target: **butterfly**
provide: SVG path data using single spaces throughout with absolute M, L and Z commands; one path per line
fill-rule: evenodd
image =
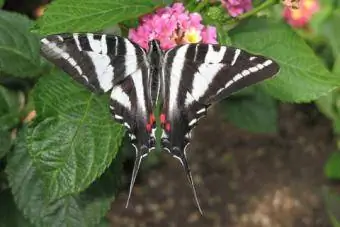
M 128 39 L 115 35 L 84 33 L 50 35 L 41 40 L 41 54 L 47 59 L 67 73 L 74 79 L 95 93 L 103 93 L 110 92 L 109 110 L 115 120 L 125 126 L 132 145 L 135 149 L 136 155 L 126 207 L 128 206 L 134 184 L 141 162 L 156 147 L 156 120 L 159 120 L 161 127 L 160 145 L 162 150 L 166 151 L 179 161 L 183 167 L 191 186 L 198 209 L 202 213 L 189 166 L 186 152 L 191 138 L 192 130 L 206 114 L 209 107 L 213 104 L 227 97 L 236 91 L 271 77 L 278 73 L 280 66 L 273 60 L 263 56 L 251 54 L 243 50 L 227 46 L 212 44 L 183 44 L 165 51 L 160 48 L 160 44 L 157 40 L 153 40 L 148 43 L 148 51 Z M 156 107 L 161 111 L 158 117 L 154 115 Z

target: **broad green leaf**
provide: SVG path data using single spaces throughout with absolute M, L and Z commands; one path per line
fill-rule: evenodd
M 328 39 L 333 50 L 335 56 L 340 56 L 340 32 L 339 28 L 340 14 L 340 9 L 334 11 L 331 17 L 330 16 L 326 23 L 324 23 L 323 30 L 325 37 L 326 35 Z
M 125 20 L 131 19 L 150 12 L 154 10 L 158 6 L 163 5 L 162 1 L 136 0 L 128 0 L 130 1 L 122 0 L 60 0 L 56 1 L 53 1 L 48 7 L 44 15 L 39 22 L 39 32 L 45 34 L 80 31 L 85 32 L 96 31 L 101 30 Z
M 236 94 L 225 100 L 221 103 L 225 113 L 226 118 L 240 128 L 248 130 L 252 132 L 264 132 L 269 133 L 277 131 L 277 108 L 276 101 L 270 96 L 262 91 L 258 88 L 252 90 L 251 94 L 244 93 Z M 244 91 L 250 89 L 245 89 Z
M 333 227 L 340 227 L 340 194 L 339 190 L 335 190 L 329 187 L 324 187 L 323 190 L 323 195 L 325 202 L 326 208 L 328 211 L 329 216 L 333 225 Z
M 53 201 L 49 201 L 43 190 L 43 182 L 28 153 L 24 133 L 19 136 L 16 148 L 9 156 L 6 170 L 11 188 L 15 201 L 19 208 L 30 221 L 36 226 L 85 226 L 93 226 L 99 223 L 110 207 L 110 205 L 117 192 L 120 180 L 121 162 L 120 157 L 115 160 L 107 171 L 94 183 L 84 192 L 79 194 L 69 195 Z
M 294 102 L 307 102 L 315 99 L 331 91 L 340 85 L 340 77 L 335 76 L 330 73 L 316 56 L 312 50 L 290 27 L 282 21 L 273 21 L 263 18 L 251 18 L 238 26 L 230 32 L 230 36 L 234 44 L 251 52 L 270 57 L 277 61 L 281 68 L 276 78 L 264 82 L 264 88 L 272 95 L 280 100 Z
M 100 97 L 92 93 L 76 83 L 63 73 L 59 72 L 55 73 L 40 80 L 35 89 L 34 93 L 36 108 L 38 116 L 37 121 L 41 121 L 35 127 L 28 132 L 28 145 L 29 152 L 32 157 L 34 166 L 38 169 L 44 179 L 43 184 L 50 199 L 60 198 L 65 195 L 76 193 L 82 191 L 86 188 L 99 176 L 103 173 L 117 153 L 124 135 L 122 127 L 113 120 L 109 112 L 107 97 Z
M 0 0 L 0 9 L 3 5 L 5 0 Z
M 29 28 L 31 27 L 32 23 L 29 19 L 23 16 L 16 13 L 7 12 L 0 9 L 0 71 L 19 77 L 30 77 L 37 76 L 41 70 L 40 51 L 40 46 L 38 37 L 36 35 L 29 32 Z
M 0 227 L 29 227 L 33 226 L 28 222 L 30 221 L 26 220 L 22 214 L 17 208 L 10 190 L 3 190 L 5 191 L 0 191 Z
M 325 174 L 327 178 L 335 180 L 340 180 L 340 152 L 334 152 L 329 158 L 325 166 Z

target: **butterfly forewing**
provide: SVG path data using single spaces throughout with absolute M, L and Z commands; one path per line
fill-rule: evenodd
M 137 45 L 126 39 L 118 36 L 102 34 L 94 34 L 90 33 L 82 34 L 74 33 L 72 34 L 67 34 L 51 35 L 46 37 L 41 40 L 41 52 L 44 57 L 62 69 L 76 80 L 95 92 L 105 92 L 111 89 L 114 84 L 137 70 L 141 65 L 146 63 L 146 55 L 144 50 Z

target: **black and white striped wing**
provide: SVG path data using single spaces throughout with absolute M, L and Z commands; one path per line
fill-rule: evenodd
M 152 112 L 153 108 L 150 87 L 151 81 L 149 65 L 145 51 L 140 47 L 127 39 L 117 36 L 101 34 L 69 34 L 51 35 L 41 40 L 42 45 L 41 50 L 43 56 L 62 69 L 76 80 L 94 92 L 103 93 L 111 90 L 110 103 L 110 110 L 114 119 L 124 125 L 127 129 L 132 144 L 136 153 L 136 157 L 135 164 L 132 175 L 129 198 L 134 184 L 141 161 L 155 145 L 155 118 Z
M 146 63 L 146 52 L 140 47 L 127 39 L 118 36 L 102 34 L 84 33 L 73 33 L 71 34 L 60 34 L 47 36 L 41 40 L 41 53 L 45 58 L 53 63 L 71 76 L 77 81 L 84 85 L 92 91 L 100 93 L 110 91 L 114 84 L 129 75 L 137 71 L 142 65 Z
M 224 46 L 204 44 L 188 44 L 173 48 L 165 53 L 163 70 L 162 75 L 163 89 L 162 93 L 163 99 L 163 106 L 161 112 L 160 120 L 162 124 L 163 130 L 161 142 L 162 147 L 180 161 L 185 169 L 190 182 L 194 190 L 192 179 L 188 165 L 185 152 L 190 140 L 192 128 L 196 125 L 201 117 L 205 116 L 208 107 L 213 103 L 225 98 L 231 94 L 243 88 L 273 76 L 279 71 L 279 65 L 272 60 L 261 56 L 252 55 L 242 50 L 230 47 Z M 195 191 L 194 191 L 197 204 L 199 206 Z

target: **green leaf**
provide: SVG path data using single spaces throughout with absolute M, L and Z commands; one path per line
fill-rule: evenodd
M 340 180 L 340 152 L 334 152 L 329 158 L 325 166 L 325 174 L 327 178 L 335 180 Z
M 11 136 L 10 132 L 6 131 L 1 131 L 0 129 L 0 159 L 6 155 L 10 150 L 12 142 L 11 140 Z
M 31 27 L 32 23 L 29 19 L 23 16 L 16 13 L 12 13 L 0 10 L 0 71 L 19 77 L 30 77 L 37 76 L 41 70 L 40 63 L 41 65 L 40 56 L 40 46 L 38 37 L 36 35 L 29 32 L 29 28 Z
M 10 149 L 12 141 L 11 140 L 11 129 L 19 123 L 20 119 L 20 105 L 21 107 L 20 98 L 20 94 L 4 87 L 0 85 L 0 159 L 5 156 Z
M 0 227 L 21 227 L 26 226 L 24 227 L 29 227 L 33 226 L 28 222 L 30 221 L 26 220 L 22 214 L 17 208 L 10 190 L 0 191 Z
M 340 85 L 340 78 L 333 75 L 328 71 L 311 49 L 290 27 L 282 21 L 273 21 L 263 18 L 252 18 L 238 26 L 230 32 L 230 36 L 234 44 L 251 52 L 270 57 L 277 61 L 281 68 L 277 77 L 263 83 L 265 89 L 275 97 L 281 100 L 293 102 L 307 102 L 315 99 L 331 91 Z
M 49 198 L 45 195 L 42 187 L 43 183 L 41 178 L 32 161 L 27 150 L 25 138 L 25 132 L 19 135 L 16 148 L 9 156 L 6 171 L 13 195 L 19 208 L 30 221 L 37 226 L 89 226 L 93 226 L 99 223 L 110 207 L 112 201 L 117 193 L 120 180 L 120 172 L 122 167 L 120 158 L 115 159 L 109 169 L 93 184 L 83 193 L 66 196 L 56 200 L 49 202 Z
M 338 190 L 337 191 L 332 189 L 329 187 L 324 187 L 323 190 L 323 196 L 325 201 L 326 207 L 328 211 L 329 216 L 333 225 L 333 227 L 340 227 L 340 194 Z
M 333 214 L 329 214 L 333 227 L 340 227 L 340 220 L 337 220 L 336 217 L 335 218 Z
M 44 187 L 49 198 L 54 199 L 59 198 L 65 195 L 76 193 L 82 191 L 90 185 L 97 177 L 103 173 L 117 153 L 124 135 L 122 126 L 114 122 L 109 112 L 107 97 L 99 97 L 74 82 L 66 74 L 59 72 L 55 73 L 40 80 L 34 92 L 34 96 L 39 123 L 32 129 L 28 133 L 28 145 L 29 152 L 33 159 L 33 163 L 42 175 Z
M 0 0 L 0 7 L 2 7 L 4 3 L 5 0 Z
M 340 55 L 338 55 L 335 61 L 333 69 L 333 74 L 339 77 L 340 77 Z
M 16 125 L 19 121 L 20 114 L 20 108 L 22 104 L 20 101 L 20 93 L 10 90 L 0 85 L 0 131 L 6 131 L 10 129 Z
M 271 133 L 277 131 L 277 109 L 276 102 L 273 98 L 262 91 L 258 88 L 254 89 L 253 87 L 249 89 L 244 89 L 241 93 L 237 93 L 229 98 L 225 100 L 221 103 L 225 113 L 226 118 L 240 128 L 248 130 L 252 132 L 258 132 Z M 251 92 L 246 91 L 251 89 Z
M 323 30 L 324 34 L 328 39 L 329 41 L 335 56 L 340 56 L 340 30 L 338 29 L 339 25 L 340 17 L 340 9 L 334 11 L 331 17 L 330 16 L 326 23 L 324 23 Z
M 317 105 L 319 110 L 325 115 L 329 118 L 335 121 L 338 116 L 338 113 L 335 105 L 336 103 L 336 99 L 337 95 L 335 94 L 338 92 L 334 91 L 324 96 L 322 96 L 317 100 L 315 102 Z
M 107 218 L 103 218 L 98 224 L 98 225 L 95 226 L 98 227 L 109 227 L 110 225 L 109 219 L 108 221 Z
M 45 34 L 67 32 L 75 32 L 73 31 L 81 32 L 98 31 L 126 20 L 134 18 L 152 11 L 158 6 L 163 5 L 162 1 L 136 0 L 128 0 L 130 1 L 122 0 L 60 0 L 56 1 L 53 1 L 48 7 L 44 15 L 39 22 L 39 32 Z
M 320 0 L 319 2 L 321 10 L 315 13 L 309 22 L 309 25 L 314 34 L 319 34 L 323 35 L 322 28 L 322 27 L 327 20 L 330 16 L 334 10 L 334 0 Z

